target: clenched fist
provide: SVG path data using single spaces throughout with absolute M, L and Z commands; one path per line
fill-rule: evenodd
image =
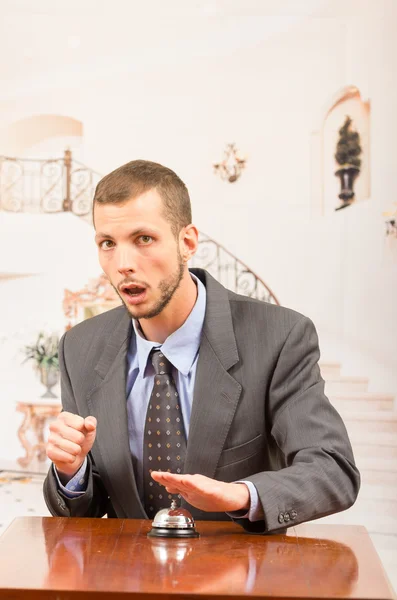
M 79 469 L 82 465 L 95 440 L 97 422 L 94 416 L 90 416 L 85 418 L 68 412 L 61 412 L 55 421 L 50 424 L 50 433 L 46 449 L 47 457 L 54 463 L 58 473 L 66 479 L 70 479 Z

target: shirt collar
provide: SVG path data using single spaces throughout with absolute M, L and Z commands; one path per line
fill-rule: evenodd
M 149 354 L 153 348 L 161 348 L 163 353 L 176 369 L 186 376 L 188 375 L 190 371 L 199 349 L 206 308 L 206 290 L 204 285 L 193 273 L 189 273 L 197 286 L 197 298 L 194 307 L 186 320 L 180 328 L 167 337 L 163 344 L 150 341 L 143 337 L 139 324 L 136 320 L 132 320 L 134 329 L 136 336 L 136 342 L 139 370 L 143 378 L 147 375 L 146 370 Z

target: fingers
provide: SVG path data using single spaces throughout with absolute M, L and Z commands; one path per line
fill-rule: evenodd
M 152 472 L 152 476 L 159 484 L 164 486 L 169 493 L 178 493 L 185 497 L 192 497 L 192 493 L 196 497 L 209 499 L 218 497 L 225 494 L 224 483 L 216 481 L 207 477 L 198 474 L 192 475 L 179 475 L 166 472 Z
M 81 445 L 84 443 L 87 433 L 91 433 L 96 430 L 97 422 L 95 417 L 90 416 L 84 419 L 78 415 L 75 415 L 71 413 L 63 412 L 58 415 L 56 420 L 51 423 L 49 428 L 51 432 L 75 443 Z
M 176 474 L 163 471 L 152 471 L 151 474 L 152 478 L 156 481 L 160 483 L 165 482 L 176 483 L 180 483 L 184 481 L 182 480 L 188 476 Z
M 171 487 L 166 486 L 166 491 L 171 494 L 179 494 L 183 496 L 183 494 L 181 490 L 179 488 Z
M 60 449 L 61 450 L 75 457 L 80 454 L 82 450 L 82 446 L 78 443 L 71 440 L 63 437 L 59 434 L 51 433 L 48 439 L 49 444 Z
M 64 411 L 58 415 L 58 417 L 54 423 L 59 425 L 63 423 L 68 426 L 78 431 L 83 431 L 84 427 L 85 419 L 78 415 Z
M 84 443 L 85 439 L 84 433 L 76 430 L 64 424 L 60 425 L 51 424 L 49 428 L 50 432 L 48 440 L 52 443 L 56 443 L 57 440 L 64 439 L 70 441 L 70 442 L 80 446 Z
M 190 482 L 192 475 L 179 475 L 171 473 L 165 472 L 152 471 L 151 475 L 154 480 L 165 487 L 169 493 L 180 493 L 182 494 L 197 488 L 198 487 Z
M 153 471 L 151 474 L 153 479 L 160 484 L 164 486 L 169 494 L 178 494 L 184 498 L 188 503 L 204 511 L 211 512 L 225 512 L 242 509 L 248 510 L 250 505 L 250 497 L 247 485 L 229 483 L 215 480 L 199 474 L 189 475 L 191 474 L 179 475 L 173 473 Z
M 91 416 L 84 418 L 84 425 L 86 430 L 91 432 L 95 430 L 97 426 L 97 421 L 95 417 Z
M 56 446 L 52 446 L 51 444 L 47 444 L 47 455 L 50 459 L 57 467 L 61 471 L 65 471 L 62 467 L 63 464 L 70 465 L 76 462 L 76 456 Z
M 164 486 L 169 486 L 179 490 L 183 488 L 183 483 L 180 475 L 172 474 L 173 473 L 164 472 L 152 471 L 151 475 L 154 480 L 158 483 Z
M 85 418 L 65 411 L 59 414 L 56 420 L 49 425 L 50 433 L 46 450 L 47 455 L 50 459 L 54 463 L 58 470 L 66 474 L 70 474 L 72 468 L 71 465 L 82 464 L 86 456 L 91 449 L 95 439 L 97 422 L 95 417 L 90 416 Z

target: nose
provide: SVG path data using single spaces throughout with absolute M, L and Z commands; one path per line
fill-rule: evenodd
M 119 246 L 117 249 L 117 258 L 116 256 L 117 264 L 117 268 L 118 272 L 124 276 L 133 273 L 137 271 L 136 257 L 134 253 L 133 248 L 129 247 Z

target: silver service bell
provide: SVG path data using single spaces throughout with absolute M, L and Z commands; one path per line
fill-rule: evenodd
M 187 538 L 195 538 L 199 537 L 199 533 L 196 531 L 193 517 L 187 509 L 178 507 L 176 501 L 172 500 L 170 508 L 161 509 L 156 515 L 152 523 L 152 528 L 147 535 L 150 537 Z

